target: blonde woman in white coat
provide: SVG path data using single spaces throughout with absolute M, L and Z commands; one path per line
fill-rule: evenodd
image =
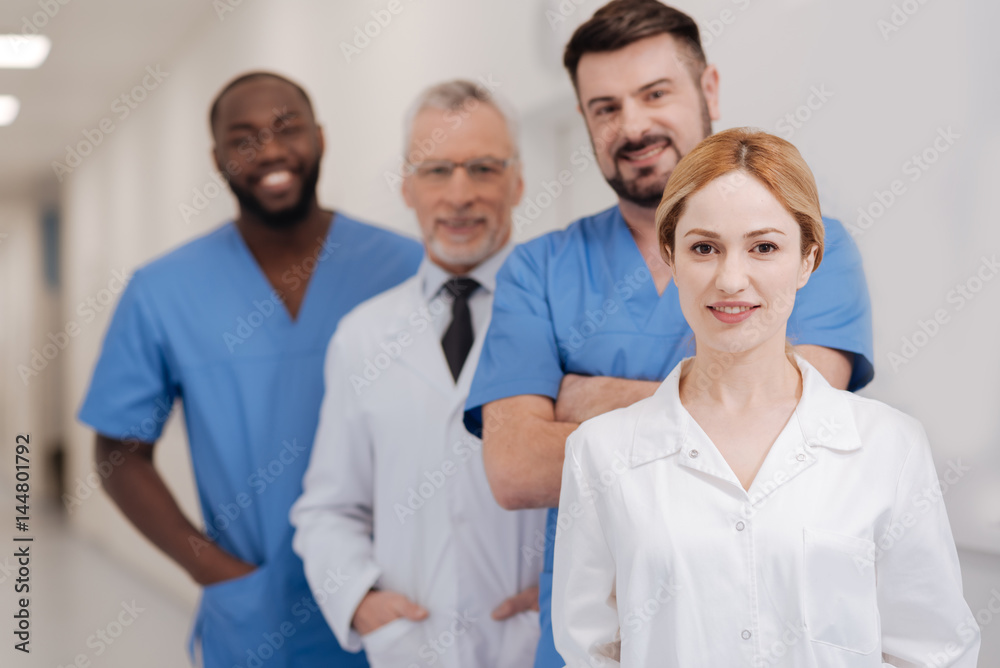
M 792 353 L 784 332 L 796 295 L 823 258 L 823 229 L 815 183 L 807 165 L 790 143 L 762 132 L 737 128 L 709 137 L 678 164 L 656 215 L 659 241 L 695 339 L 696 355 L 678 365 L 652 397 L 584 423 L 567 441 L 555 555 L 553 613 L 556 647 L 569 666 L 693 667 L 782 666 L 793 667 L 976 666 L 980 632 L 963 597 L 957 554 L 925 434 L 919 422 L 881 403 L 832 388 L 814 368 Z

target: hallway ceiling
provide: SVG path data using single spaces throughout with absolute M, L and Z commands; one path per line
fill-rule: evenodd
M 36 69 L 0 69 L 0 94 L 16 95 L 21 101 L 20 115 L 12 125 L 0 128 L 0 197 L 27 192 L 48 193 L 55 178 L 51 161 L 64 159 L 67 144 L 81 140 L 81 133 L 108 115 L 114 100 L 141 80 L 146 66 L 171 53 L 204 20 L 215 20 L 215 12 L 206 0 L 165 0 L 138 2 L 121 0 L 5 0 L 0 6 L 0 34 L 20 34 L 37 29 L 52 40 L 52 50 L 46 62 Z

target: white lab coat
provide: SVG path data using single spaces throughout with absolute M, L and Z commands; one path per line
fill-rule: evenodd
M 327 351 L 326 386 L 319 426 L 302 496 L 293 508 L 294 548 L 304 561 L 306 574 L 325 617 L 342 646 L 354 652 L 364 647 L 373 668 L 403 668 L 432 665 L 454 668 L 520 668 L 531 665 L 539 634 L 537 612 L 524 612 L 505 622 L 492 621 L 490 612 L 505 599 L 537 583 L 543 562 L 534 550 L 522 550 L 544 530 L 544 511 L 505 511 L 494 501 L 484 472 L 480 442 L 462 426 L 463 408 L 490 317 L 495 274 L 507 252 L 478 267 L 470 275 L 482 284 L 470 300 L 476 340 L 456 384 L 451 377 L 439 338 L 451 319 L 450 295 L 440 296 L 438 289 L 447 275 L 426 260 L 415 277 L 359 306 L 342 320 Z M 398 619 L 362 637 L 350 625 L 358 604 L 372 586 L 401 593 L 430 610 L 424 623 Z
M 584 423 L 568 438 L 554 560 L 553 622 L 556 646 L 568 666 L 692 667 L 735 668 L 739 666 L 805 668 L 904 666 L 976 666 L 980 632 L 963 597 L 958 559 L 925 432 L 916 420 L 879 402 L 834 389 L 800 357 L 804 391 L 795 412 L 771 448 L 749 491 L 745 491 L 716 447 L 679 402 L 679 364 L 652 397 Z

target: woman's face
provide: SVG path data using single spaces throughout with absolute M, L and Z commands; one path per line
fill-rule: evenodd
M 685 210 L 677 224 L 671 263 L 683 313 L 694 333 L 699 351 L 706 347 L 727 353 L 740 353 L 755 349 L 769 342 L 783 348 L 787 320 L 792 309 L 796 291 L 806 284 L 814 263 L 815 247 L 803 258 L 801 254 L 801 230 L 795 219 L 761 182 L 743 172 L 737 171 L 719 177 L 688 198 Z

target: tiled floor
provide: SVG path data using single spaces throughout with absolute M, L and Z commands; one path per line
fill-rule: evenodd
M 77 536 L 51 516 L 41 516 L 35 530 L 31 569 L 31 655 L 25 655 L 12 649 L 12 617 L 15 607 L 13 587 L 17 576 L 15 559 L 6 545 L 0 549 L 0 667 L 9 668 L 183 668 L 189 664 L 184 648 L 193 612 L 115 563 L 113 559 L 88 541 Z M 1000 614 L 989 609 L 1000 611 L 1000 557 L 972 552 L 961 552 L 967 601 L 983 623 L 983 648 L 979 664 L 980 668 L 1000 668 Z

